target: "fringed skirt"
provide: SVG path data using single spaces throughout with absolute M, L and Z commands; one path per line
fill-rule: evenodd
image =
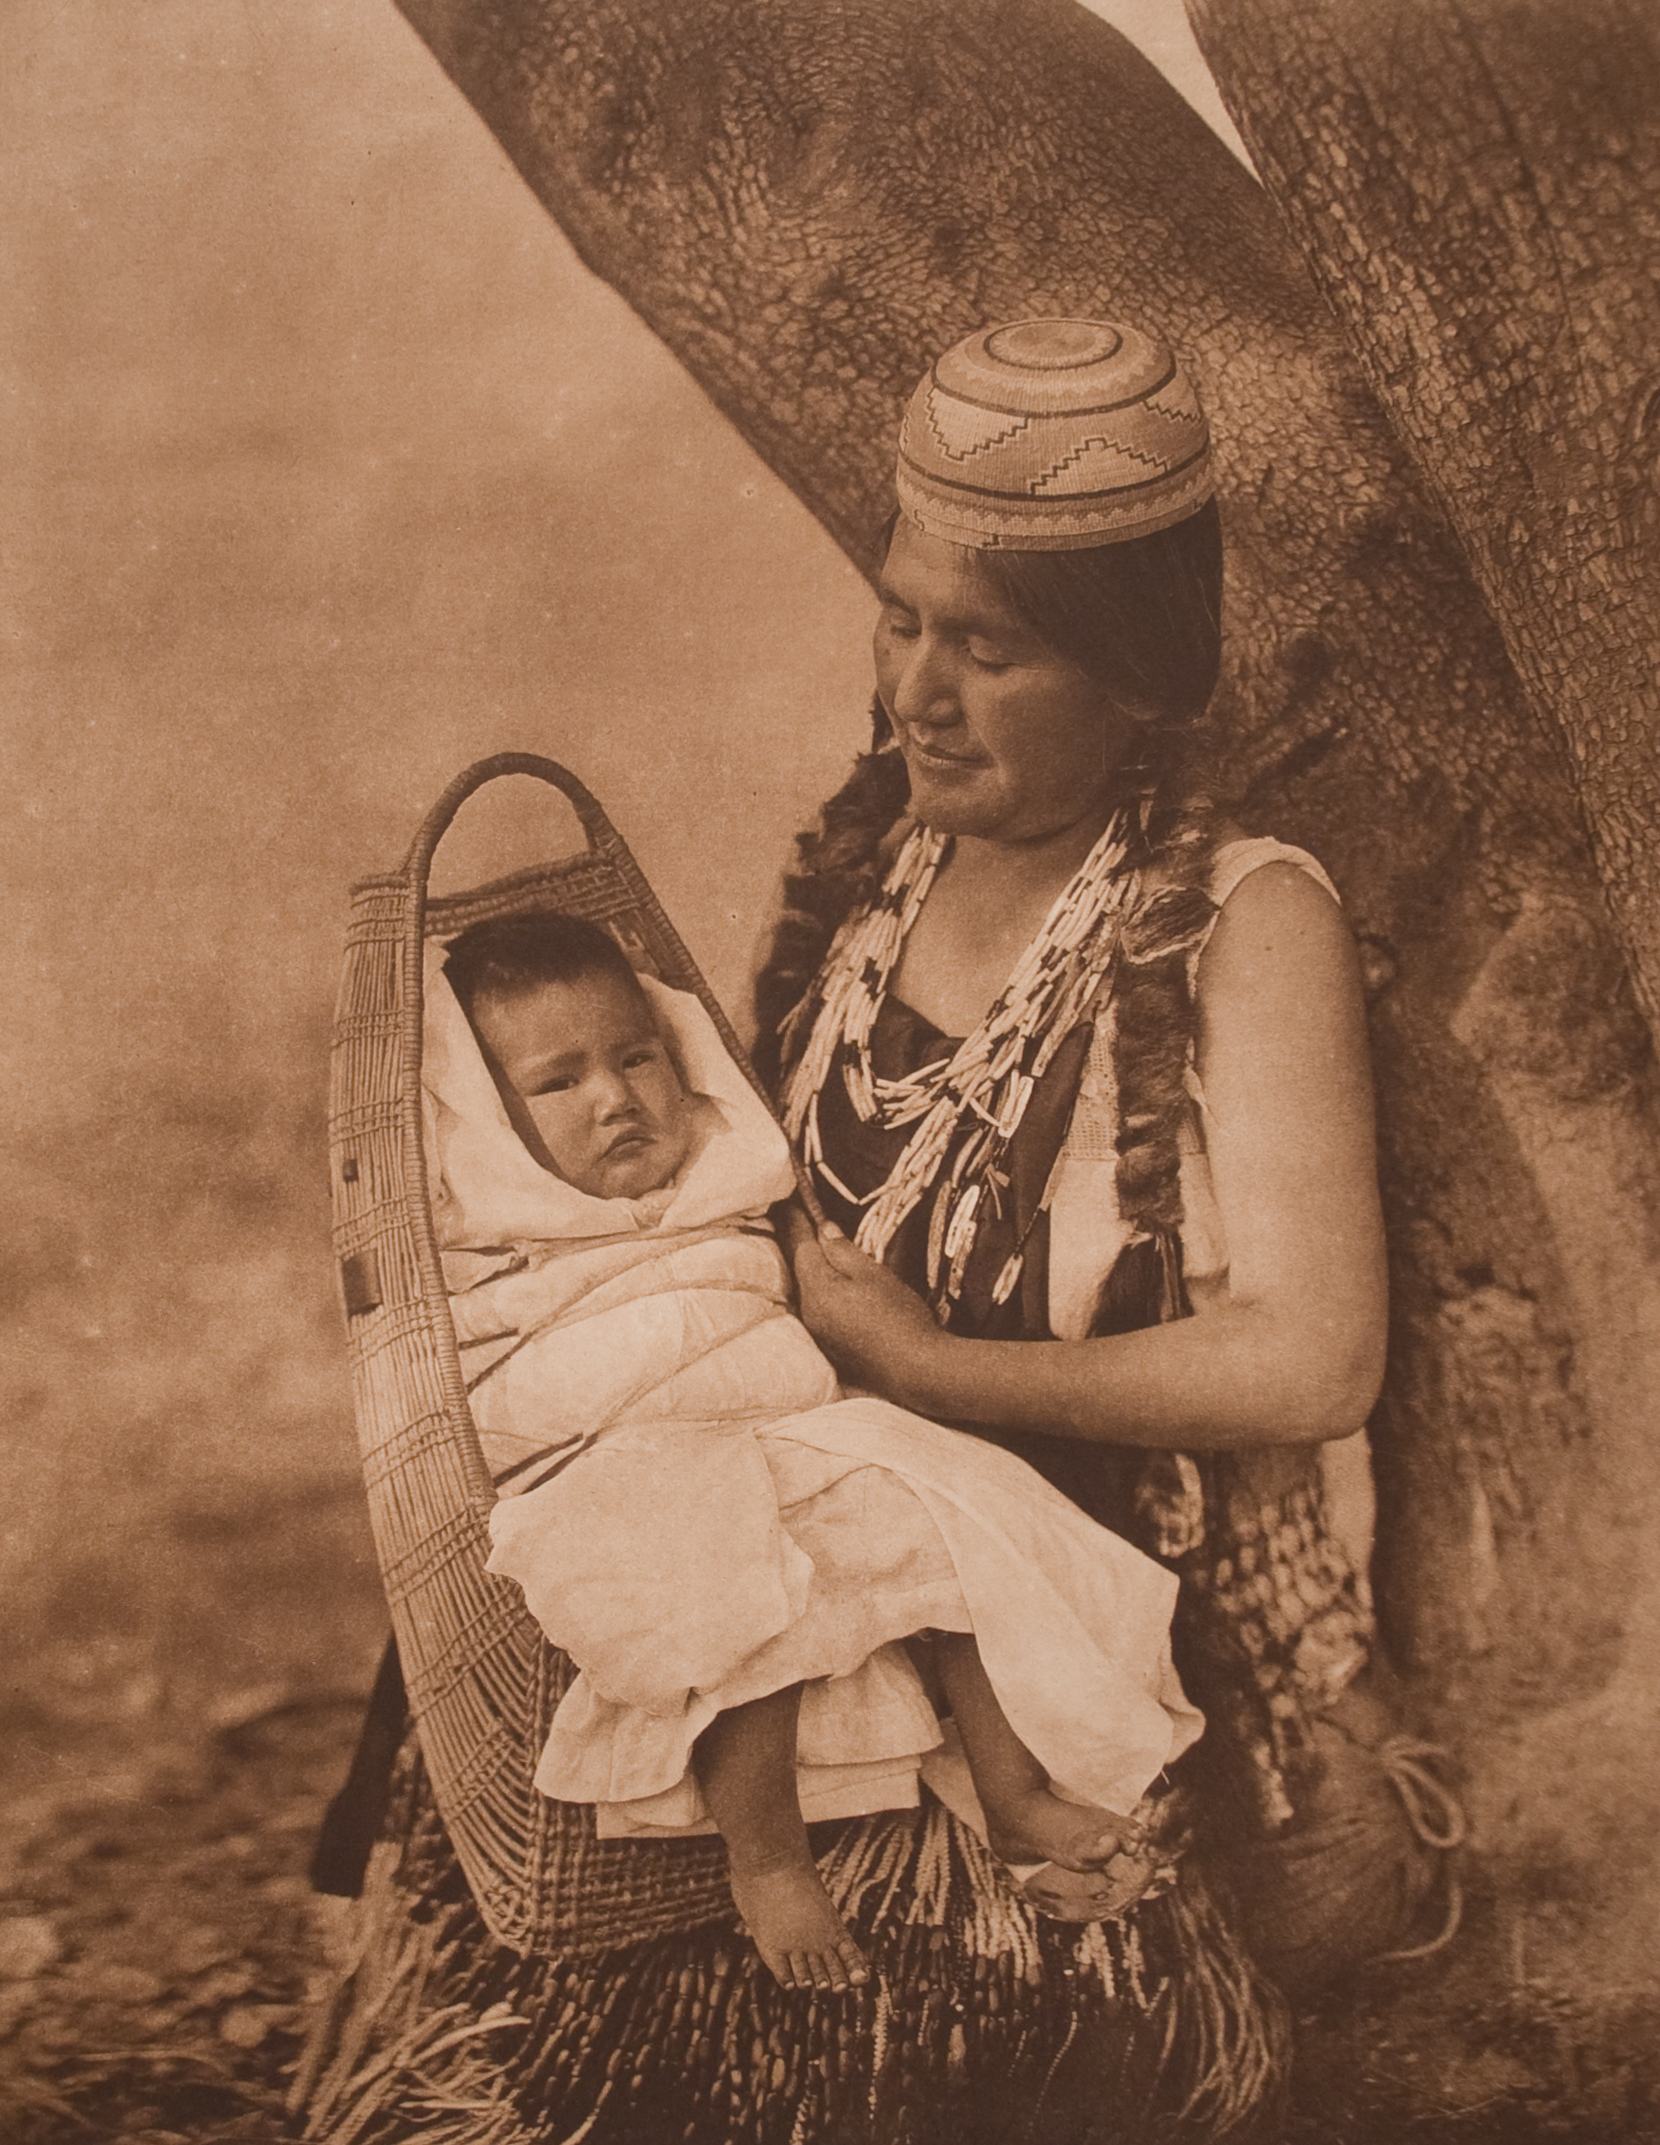
M 595 1957 L 519 1956 L 490 1939 L 453 1857 L 412 1744 L 406 1744 L 387 1835 L 375 1851 L 352 1962 L 318 2016 L 291 2098 L 305 2138 L 327 2145 L 869 2145 L 1154 2145 L 1244 2138 L 1274 2112 L 1285 2069 L 1284 2014 L 1238 1947 L 1190 1858 L 1177 1858 L 1173 1883 L 1118 1922 L 1077 1927 L 1037 1917 L 975 1836 L 937 1804 L 814 1829 L 821 1874 L 873 1967 L 869 1986 L 836 1997 L 780 1989 L 732 1920 Z

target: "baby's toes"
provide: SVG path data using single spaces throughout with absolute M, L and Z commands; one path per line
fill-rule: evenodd
M 1122 1854 L 1134 1852 L 1137 1842 L 1117 1829 L 1109 1829 L 1096 1835 L 1087 1842 L 1079 1859 L 1070 1866 L 1077 1869 L 1091 1872 L 1104 1870 Z
M 1118 1851 L 1116 1839 L 1099 1839 L 1090 1837 L 1083 1840 L 1070 1842 L 1063 1848 L 1056 1849 L 1049 1858 L 1055 1867 L 1077 1874 L 1087 1874 L 1104 1869 Z
M 849 1939 L 838 1944 L 834 1960 L 835 1976 L 834 1986 L 838 1989 L 865 1985 L 869 1978 L 869 1966 L 858 1946 Z

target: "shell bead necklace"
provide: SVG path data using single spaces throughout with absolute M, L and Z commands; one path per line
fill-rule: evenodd
M 1127 868 L 1129 814 L 1119 812 L 1061 893 L 981 1022 L 952 1053 L 893 1081 L 874 1073 L 870 1039 L 906 939 L 948 852 L 949 838 L 917 824 L 904 840 L 878 898 L 837 933 L 818 983 L 818 1012 L 787 1092 L 784 1123 L 808 1165 L 838 1195 L 864 1210 L 854 1241 L 880 1260 L 899 1227 L 937 1181 L 928 1228 L 927 1276 L 936 1314 L 943 1320 L 958 1297 L 983 1206 L 997 1206 L 1008 1180 L 1002 1165 L 1037 1083 L 1062 1042 L 1094 1000 L 1119 944 L 1124 919 L 1134 906 L 1140 875 Z M 860 1198 L 840 1182 L 824 1157 L 817 1102 L 826 1082 L 838 1076 L 859 1119 L 893 1129 L 915 1126 L 884 1182 Z M 1018 1246 L 993 1283 L 993 1301 L 1005 1301 L 1018 1281 L 1023 1255 Z

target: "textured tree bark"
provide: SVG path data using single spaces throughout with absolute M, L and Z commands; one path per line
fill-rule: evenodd
M 1196 31 L 1255 161 L 1385 407 L 1456 527 L 1527 691 L 1567 739 L 1599 866 L 1652 1025 L 1660 1023 L 1660 352 L 1660 13 L 1646 0 L 1486 0 L 1434 7 L 1421 0 L 1352 0 L 1316 9 L 1293 0 L 1187 0 Z
M 1620 1601 L 1653 1537 L 1643 1500 L 1660 1488 L 1643 1433 L 1660 1352 L 1660 1310 L 1648 1251 L 1660 1230 L 1650 1049 L 1601 900 L 1560 742 L 1529 709 L 1468 569 L 1253 181 L 1123 39 L 1062 0 L 401 0 L 590 266 L 620 291 L 853 557 L 866 565 L 890 502 L 891 443 L 903 397 L 931 354 L 982 320 L 1045 313 L 1117 314 L 1163 329 L 1196 374 L 1218 438 L 1231 575 L 1226 709 L 1246 816 L 1317 849 L 1341 884 L 1370 969 L 1394 1290 L 1392 1369 L 1374 1430 L 1380 1488 L 1379 1600 L 1392 1644 L 1445 1720 L 1520 1735 L 1569 1691 L 1589 1702 L 1629 1665 Z
M 1346 0 L 1313 9 L 1294 0 L 1186 0 L 1201 45 L 1265 183 L 1393 423 L 1456 528 L 1531 702 L 1564 738 L 1600 875 L 1651 1029 L 1660 1024 L 1660 396 L 1660 17 L 1646 0 Z M 1628 1486 L 1617 1526 L 1600 1537 L 1621 1578 L 1603 1580 L 1591 1531 L 1592 1571 L 1556 1575 L 1571 1599 L 1605 1599 L 1614 1668 L 1591 1740 L 1573 1679 L 1556 1692 L 1542 1658 L 1539 1711 L 1492 1739 L 1476 1799 L 1490 1848 L 1507 1874 L 1513 1946 L 1539 1984 L 1619 2008 L 1609 1991 L 1655 1984 L 1650 1931 L 1660 1887 L 1652 1796 L 1632 1806 L 1630 1778 L 1652 1777 L 1660 1491 L 1651 1445 L 1656 1263 L 1641 1133 L 1614 1134 L 1621 1110 L 1582 1111 L 1572 1144 L 1558 1141 L 1530 1047 L 1553 1026 L 1544 1001 L 1586 963 L 1576 921 L 1526 907 L 1464 999 L 1454 1028 L 1494 1069 L 1494 1093 L 1545 1204 L 1580 1300 L 1557 1345 L 1600 1356 L 1625 1398 L 1596 1410 L 1582 1457 L 1602 1478 Z M 1453 1458 L 1474 1467 L 1501 1557 L 1508 1530 L 1556 1524 L 1527 1467 L 1515 1468 L 1520 1426 L 1548 1381 L 1512 1376 L 1543 1336 L 1512 1328 L 1513 1306 L 1483 1288 L 1449 1311 L 1487 1328 L 1441 1362 L 1472 1387 L 1422 1393 L 1414 1412 L 1468 1424 Z M 1434 1491 L 1416 1437 L 1398 1447 L 1399 1491 L 1414 1510 Z M 1597 1300 L 1598 1262 L 1629 1309 L 1623 1344 Z M 1453 1613 L 1503 1614 L 1503 1587 L 1484 1605 L 1475 1587 Z M 1387 1583 L 1412 1588 L 1428 1574 L 1407 1554 Z M 1570 1467 L 1561 1487 L 1579 1505 L 1586 1478 Z M 1599 1850 L 1611 1834 L 1622 1841 L 1614 1873 Z M 1563 1416 L 1556 1433 L 1572 1449 L 1582 1431 Z M 1635 1537 L 1641 1582 L 1627 1590 Z

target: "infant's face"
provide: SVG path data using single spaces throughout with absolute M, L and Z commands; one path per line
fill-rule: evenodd
M 693 1137 L 693 1110 L 642 992 L 612 974 L 596 973 L 566 984 L 542 984 L 508 996 L 481 995 L 473 1004 L 473 1025 L 517 1096 L 555 1172 L 578 1190 L 599 1198 L 638 1197 L 667 1183 L 685 1162 Z

